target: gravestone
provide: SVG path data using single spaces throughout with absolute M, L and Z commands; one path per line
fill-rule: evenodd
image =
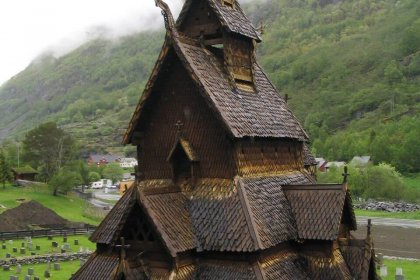
M 27 247 L 29 251 L 33 250 L 33 243 L 32 242 L 28 242 L 27 245 Z
M 9 280 L 18 280 L 18 277 L 17 276 L 13 276 L 13 275 L 9 277 Z
M 74 240 L 74 245 L 79 245 L 79 240 L 77 239 Z
M 13 252 L 13 253 L 17 253 L 18 251 L 16 247 L 14 247 L 12 248 Z
M 40 245 L 36 245 L 36 250 L 40 251 L 39 250 L 41 249 Z
M 32 268 L 28 268 L 28 275 L 33 275 L 34 273 L 34 269 Z
M 67 242 L 67 235 L 65 234 L 64 233 L 63 240 L 64 243 Z
M 9 240 L 9 242 L 8 240 L 9 244 L 13 244 L 13 240 Z
M 11 254 L 10 253 L 6 253 L 6 258 L 11 258 Z
M 47 239 L 50 240 L 52 240 L 54 238 L 50 235 L 48 235 Z
M 70 250 L 70 244 L 68 243 L 64 243 L 62 247 L 63 249 L 67 251 Z
M 83 248 L 84 247 L 80 246 L 79 251 L 81 253 L 83 253 Z
M 66 253 L 66 250 L 62 248 L 61 249 L 61 253 Z
M 34 276 L 34 280 L 39 280 L 41 279 L 37 276 Z
M 44 270 L 44 277 L 46 278 L 50 278 L 51 276 L 50 272 L 48 271 L 50 270 L 46 270 L 45 272 Z
M 19 274 L 20 274 L 22 270 L 22 267 L 19 263 L 16 267 L 16 273 Z
M 6 249 L 7 248 L 6 244 L 2 244 L 2 249 Z
M 10 266 L 8 265 L 4 265 L 2 266 L 3 270 L 4 271 L 10 271 Z
M 35 252 L 31 252 L 31 256 L 35 256 L 37 254 Z
M 402 268 L 398 267 L 396 269 L 395 280 L 404 280 L 405 278 L 404 279 Z
M 25 242 L 22 242 L 21 245 L 21 247 L 25 247 Z
M 31 275 L 25 275 L 24 280 L 31 280 Z
M 20 247 L 20 254 L 26 254 L 26 248 L 22 247 L 21 249 Z
M 52 242 L 52 247 L 57 248 L 58 247 L 58 243 L 55 241 Z
M 54 263 L 53 268 L 54 266 L 54 270 L 60 270 L 60 264 L 58 263 Z

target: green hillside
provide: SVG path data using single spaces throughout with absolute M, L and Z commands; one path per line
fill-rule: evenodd
M 258 1 L 248 1 L 244 8 L 256 26 L 263 19 L 264 26 L 263 43 L 259 45 L 258 53 L 260 61 L 282 95 L 288 94 L 290 106 L 311 136 L 313 151 L 318 155 L 333 160 L 348 160 L 354 155 L 371 154 L 376 162 L 387 161 L 403 172 L 420 172 L 420 119 L 420 0 L 282 0 Z M 38 123 L 53 119 L 77 137 L 86 151 L 104 149 L 110 146 L 119 147 L 119 142 L 163 41 L 163 32 L 153 33 L 148 32 L 122 38 L 116 43 L 99 38 L 58 59 L 45 55 L 37 59 L 25 70 L 0 88 L 0 139 L 21 134 Z

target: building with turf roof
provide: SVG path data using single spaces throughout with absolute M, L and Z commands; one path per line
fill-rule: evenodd
M 370 232 L 364 240 L 354 239 L 350 231 L 357 229 L 351 198 L 346 182 L 334 184 L 317 184 L 311 171 L 316 164 L 305 145 L 309 140 L 304 130 L 266 75 L 256 60 L 255 47 L 262 39 L 235 0 L 187 0 L 176 23 L 166 3 L 161 0 L 155 2 L 162 10 L 167 31 L 162 50 L 124 136 L 124 144 L 137 145 L 137 157 L 142 159 L 137 167 L 135 185 L 129 188 L 92 235 L 91 240 L 97 243 L 97 250 L 71 279 L 212 279 L 216 280 L 241 279 L 376 279 L 374 251 Z

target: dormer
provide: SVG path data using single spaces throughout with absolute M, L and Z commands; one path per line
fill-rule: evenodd
M 171 165 L 173 181 L 175 183 L 181 183 L 188 180 L 193 186 L 198 178 L 199 172 L 199 159 L 190 142 L 183 138 L 179 137 L 176 141 L 167 158 L 167 160 Z

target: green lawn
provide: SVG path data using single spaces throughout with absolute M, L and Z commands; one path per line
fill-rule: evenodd
M 0 187 L 0 204 L 7 208 L 0 208 L 0 213 L 8 209 L 15 207 L 19 205 L 17 199 L 34 200 L 55 211 L 57 214 L 70 221 L 87 223 L 93 225 L 98 225 L 100 221 L 99 219 L 85 215 L 86 201 L 73 195 L 66 195 L 68 196 L 61 195 L 56 197 L 51 194 L 47 187 L 42 185 L 43 186 L 31 187 L 18 187 L 6 186 L 6 190 Z
M 420 262 L 418 261 L 396 260 L 391 260 L 385 259 L 384 261 L 384 265 L 386 265 L 388 269 L 388 273 L 387 277 L 382 277 L 383 280 L 391 280 L 395 279 L 395 275 L 396 269 L 397 267 L 402 268 L 403 272 L 404 277 L 405 275 L 405 280 L 412 280 L 419 279 L 420 271 Z M 378 273 L 379 275 L 379 270 Z
M 356 216 L 378 217 L 389 218 L 407 219 L 411 219 L 420 220 L 420 211 L 410 212 L 391 212 L 377 211 L 371 210 L 355 209 L 355 212 Z
M 28 268 L 34 268 L 34 275 L 39 277 L 41 280 L 45 280 L 44 272 L 47 268 L 46 262 L 41 264 L 31 265 L 22 265 L 22 274 L 15 274 L 15 266 L 11 267 L 11 271 L 5 272 L 2 269 L 0 272 L 0 279 L 8 279 L 12 275 L 19 276 L 18 280 L 23 280 L 28 271 Z M 53 268 L 52 264 L 50 272 L 51 274 L 50 280 L 62 280 L 69 279 L 80 267 L 80 261 L 60 262 L 60 270 L 56 272 Z
M 403 181 L 406 186 L 419 190 L 420 190 L 420 173 L 416 174 L 411 174 L 403 176 Z
M 62 236 L 54 236 L 52 240 L 48 240 L 47 237 L 32 238 L 33 249 L 32 251 L 26 250 L 26 254 L 15 253 L 12 252 L 12 248 L 15 247 L 19 249 L 21 248 L 22 242 L 25 242 L 25 248 L 26 246 L 25 239 L 13 240 L 12 245 L 9 240 L 5 241 L 6 249 L 2 249 L 0 246 L 0 260 L 5 258 L 6 253 L 10 253 L 13 257 L 17 257 L 30 256 L 31 252 L 35 252 L 37 255 L 41 255 L 53 253 L 60 253 L 60 247 L 64 244 Z M 87 235 L 76 235 L 67 237 L 67 242 L 70 246 L 70 252 L 78 252 L 81 246 L 85 250 L 86 248 L 93 252 L 96 248 L 95 243 L 90 242 Z M 52 245 L 53 240 L 58 243 L 58 247 L 54 248 Z M 74 245 L 74 241 L 76 238 L 79 242 L 79 245 Z M 36 245 L 40 245 L 40 250 L 36 250 Z

